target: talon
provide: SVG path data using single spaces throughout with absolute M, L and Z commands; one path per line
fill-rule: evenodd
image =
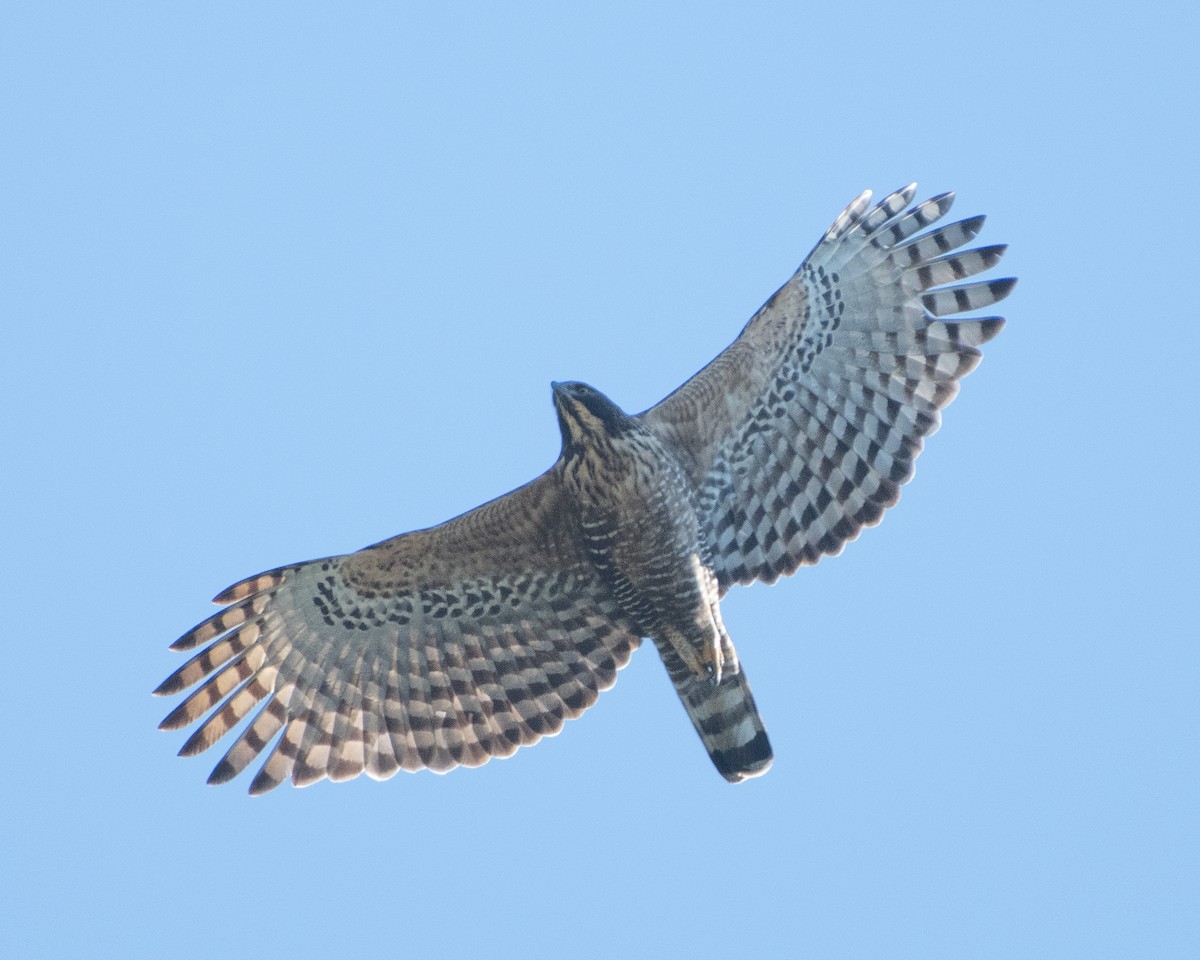
M 715 687 L 719 685 L 722 678 L 723 668 L 721 653 L 716 644 L 705 648 L 702 654 L 702 662 L 705 675 L 711 685 Z

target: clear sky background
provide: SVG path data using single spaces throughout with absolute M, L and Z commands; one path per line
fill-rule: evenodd
M 1196 4 L 692 3 L 7 4 L 0 25 L 0 443 L 2 498 L 0 953 L 7 957 L 407 956 L 434 957 L 1194 958 L 1200 954 L 1200 775 L 1196 509 L 1197 33 Z M 558 737 L 481 769 L 245 795 L 248 776 L 218 790 L 203 783 L 219 752 L 175 760 L 184 736 L 155 730 L 170 705 L 148 692 L 183 659 L 166 645 L 212 610 L 207 599 L 238 578 L 286 562 L 345 551 L 446 518 L 532 478 L 559 452 L 549 380 L 587 379 L 631 411 L 652 404 L 722 349 L 861 188 L 886 192 L 916 178 L 921 196 L 956 188 L 956 215 L 989 214 L 981 242 L 1012 244 L 1002 271 L 1022 278 L 1003 310 L 1010 322 L 945 417 L 900 505 L 843 554 L 774 587 L 736 590 L 723 605 L 778 755 L 768 776 L 734 788 L 714 774 L 651 649 L 640 650 L 614 690 Z

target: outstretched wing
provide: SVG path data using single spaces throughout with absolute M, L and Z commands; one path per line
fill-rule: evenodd
M 915 183 L 869 207 L 870 191 L 861 195 L 840 215 L 793 277 L 754 315 L 735 342 L 679 389 L 640 416 L 670 446 L 699 489 L 713 561 L 723 591 L 736 583 L 771 582 L 840 549 L 899 499 L 900 486 L 910 478 L 924 438 L 938 429 L 941 409 L 956 395 L 959 380 L 979 363 L 979 347 L 1001 330 L 1003 318 L 939 319 L 994 304 L 1009 293 L 1016 280 L 1004 279 L 943 286 L 987 270 L 1002 257 L 1003 245 L 950 253 L 976 237 L 985 219 L 979 216 L 921 233 L 949 211 L 954 194 L 941 194 L 910 209 Z
M 478 765 L 558 732 L 564 722 L 592 705 L 639 643 L 578 551 L 579 538 L 554 476 L 550 474 L 440 526 L 399 536 L 356 553 L 279 568 L 235 584 L 215 599 L 227 607 L 177 640 L 172 649 L 187 650 L 209 644 L 154 691 L 164 696 L 200 684 L 160 725 L 173 730 L 208 716 L 183 746 L 181 756 L 202 752 L 232 730 L 257 705 L 258 711 L 214 769 L 209 782 L 223 783 L 236 775 L 279 736 L 249 789 L 260 794 L 289 778 L 297 785 L 367 774 L 382 780 L 400 769 L 445 771 L 457 765 Z

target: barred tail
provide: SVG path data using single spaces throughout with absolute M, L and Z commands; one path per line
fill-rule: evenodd
M 663 646 L 659 650 L 677 692 L 695 728 L 719 773 L 729 782 L 736 783 L 765 773 L 773 762 L 773 753 L 744 672 L 726 674 L 717 687 L 686 668 L 674 650 Z

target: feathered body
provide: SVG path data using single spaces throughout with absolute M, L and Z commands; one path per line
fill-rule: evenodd
M 774 580 L 840 550 L 895 503 L 927 436 L 1003 321 L 997 317 L 941 319 L 992 304 L 1009 294 L 1013 279 L 955 283 L 994 266 L 1005 249 L 999 245 L 953 253 L 979 233 L 982 216 L 922 232 L 949 211 L 953 195 L 943 194 L 910 208 L 914 185 L 871 205 L 864 193 L 840 215 L 793 277 L 755 314 L 732 345 L 662 402 L 633 417 L 584 383 L 555 384 L 554 398 L 564 445 L 552 469 L 524 486 L 441 525 L 392 538 L 352 554 L 281 567 L 239 582 L 215 598 L 225 608 L 174 642 L 175 650 L 202 648 L 154 691 L 165 696 L 196 687 L 161 723 L 170 730 L 204 719 L 180 751 L 189 755 L 209 748 L 256 710 L 213 771 L 209 782 L 227 782 L 265 750 L 267 757 L 250 785 L 254 793 L 292 783 L 479 764 L 552 734 L 595 702 L 644 637 L 652 640 L 718 772 L 733 782 L 765 772 L 772 750 L 720 611 L 720 599 L 733 585 Z
M 639 419 L 627 416 L 613 402 L 585 383 L 555 384 L 555 401 L 564 441 L 559 465 L 563 486 L 577 515 L 586 553 L 637 635 L 652 638 L 700 736 L 722 775 L 735 782 L 766 771 L 772 759 L 769 743 L 719 611 L 720 592 L 699 515 L 699 492 L 671 452 Z

